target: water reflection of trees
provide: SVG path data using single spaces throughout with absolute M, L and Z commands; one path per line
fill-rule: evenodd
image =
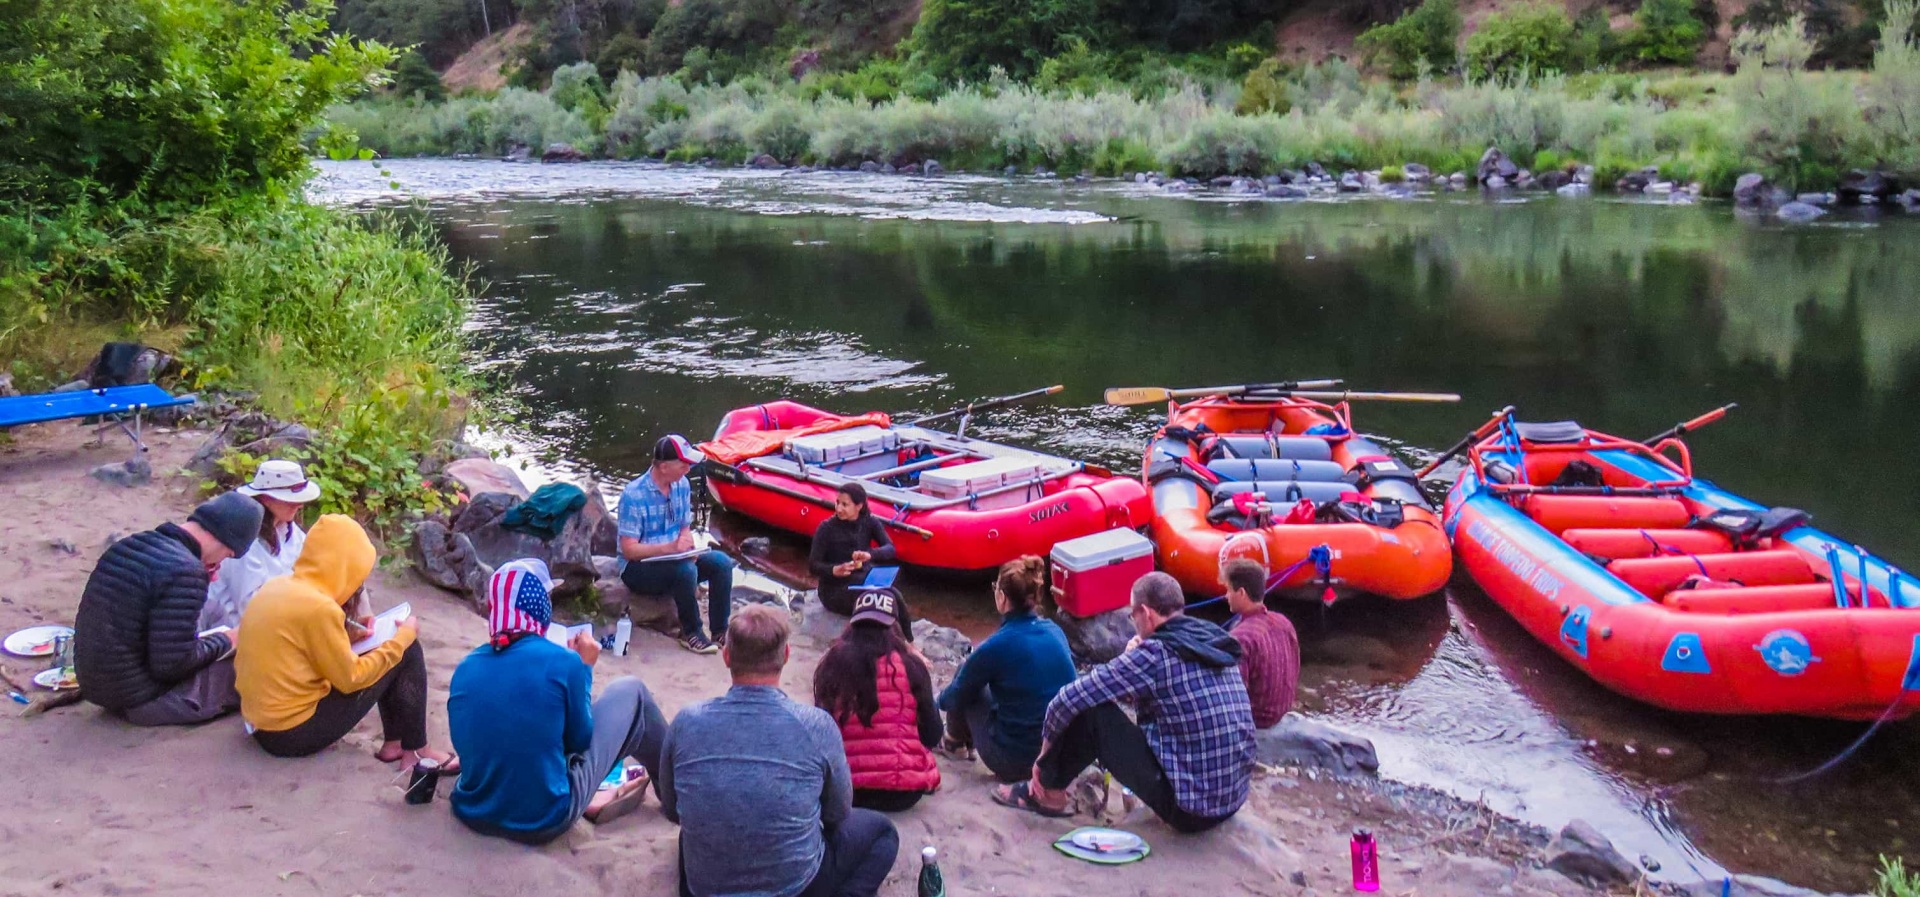
M 1888 448 L 1920 436 L 1907 396 L 1920 381 L 1920 229 L 1911 222 L 1792 229 L 1738 220 L 1721 208 L 1675 208 L 1623 202 L 1236 204 L 1110 198 L 1098 203 L 1117 222 L 1079 226 L 864 220 L 845 216 L 754 216 L 663 202 L 501 203 L 444 213 L 449 240 L 503 288 L 500 313 L 563 348 L 582 331 L 605 343 L 606 320 L 577 320 L 567 306 L 587 292 L 639 304 L 618 327 L 723 335 L 718 352 L 752 353 L 784 334 L 853 342 L 938 378 L 904 386 L 902 404 L 933 403 L 1063 382 L 1083 401 L 1108 384 L 1233 382 L 1252 376 L 1343 376 L 1359 387 L 1456 389 L 1468 398 L 1456 409 L 1367 406 L 1361 425 L 1424 445 L 1443 445 L 1494 406 L 1514 402 L 1532 417 L 1567 416 L 1635 436 L 1732 399 L 1744 410 L 1697 439 L 1703 471 L 1763 501 L 1809 507 L 1826 523 L 1920 565 L 1920 535 L 1895 524 L 1920 496 L 1911 477 L 1860 478 Z M 772 388 L 831 404 L 834 387 L 702 379 L 701 396 L 659 400 L 705 425 L 721 395 L 748 401 Z M 596 419 L 618 418 L 615 395 L 591 388 L 596 365 L 554 365 L 551 377 L 576 378 L 575 401 L 604 403 Z M 687 295 L 663 295 L 670 283 L 705 283 Z M 517 280 L 541 272 L 559 280 Z

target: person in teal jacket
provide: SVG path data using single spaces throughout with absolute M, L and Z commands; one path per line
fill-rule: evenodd
M 946 734 L 941 751 L 962 759 L 972 752 L 1004 783 L 1027 781 L 1041 747 L 1042 728 L 1047 706 L 1056 693 L 1075 679 L 1076 671 L 1064 633 L 1054 622 L 1038 617 L 1035 611 L 1044 582 L 1045 561 L 1032 555 L 1003 564 L 995 581 L 995 603 L 1003 617 L 1002 626 L 971 653 L 937 703 L 946 713 Z
M 582 817 L 603 824 L 639 805 L 648 781 L 655 778 L 668 725 L 641 679 L 625 676 L 609 684 L 599 700 L 591 701 L 592 667 L 601 649 L 586 633 L 564 647 L 543 637 L 551 618 L 550 578 L 543 561 L 518 559 L 502 566 L 489 581 L 489 642 L 469 653 L 453 675 L 448 707 L 451 736 L 463 768 L 450 799 L 454 815 L 475 831 L 534 845 L 552 841 Z M 602 790 L 601 784 L 629 756 L 638 761 L 648 774 Z

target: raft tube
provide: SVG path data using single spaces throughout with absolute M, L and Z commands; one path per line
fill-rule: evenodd
M 1140 482 L 1066 459 L 986 441 L 886 422 L 900 444 L 884 458 L 857 459 L 851 464 L 815 465 L 773 453 L 734 465 L 710 463 L 706 488 L 720 506 L 775 527 L 809 537 L 829 515 L 838 486 L 852 478 L 867 487 L 871 512 L 887 526 L 901 563 L 960 571 L 990 570 L 1024 555 L 1046 556 L 1055 543 L 1115 528 L 1144 528 L 1151 505 Z M 944 500 L 918 493 L 912 482 L 926 470 L 1003 457 L 1035 460 L 1046 473 L 1005 493 Z M 766 432 L 769 445 L 779 445 L 778 431 L 834 424 L 848 418 L 798 403 L 784 400 L 736 409 L 723 417 L 714 441 L 739 433 Z M 895 476 L 871 478 L 872 473 L 919 464 L 917 468 Z
M 1248 556 L 1263 562 L 1274 575 L 1292 570 L 1271 585 L 1270 596 L 1323 600 L 1365 593 L 1406 600 L 1439 591 L 1451 573 L 1451 555 L 1439 520 L 1422 493 L 1412 471 L 1373 442 L 1353 433 L 1346 405 L 1332 406 L 1301 399 L 1249 401 L 1215 397 L 1170 406 L 1169 421 L 1147 447 L 1142 479 L 1150 486 L 1154 511 L 1150 530 L 1160 568 L 1174 576 L 1191 596 L 1220 595 L 1219 568 L 1226 557 Z M 1398 503 L 1403 519 L 1396 527 L 1353 522 L 1276 524 L 1246 528 L 1247 520 L 1209 520 L 1210 512 L 1239 493 L 1259 493 L 1274 506 L 1277 520 L 1297 501 L 1331 502 L 1357 491 L 1371 502 Z
M 1650 447 L 1563 423 L 1540 431 L 1525 423 L 1486 439 L 1471 451 L 1472 468 L 1457 481 L 1444 505 L 1444 518 L 1461 566 L 1489 596 L 1546 646 L 1605 687 L 1639 701 L 1676 711 L 1723 714 L 1786 714 L 1853 720 L 1905 717 L 1920 704 L 1920 582 L 1869 553 L 1787 514 L 1781 531 L 1729 534 L 1719 524 L 1733 512 L 1762 513 L 1761 506 L 1693 477 L 1685 445 L 1674 439 Z M 1576 459 L 1594 467 L 1601 483 L 1575 486 L 1553 485 Z

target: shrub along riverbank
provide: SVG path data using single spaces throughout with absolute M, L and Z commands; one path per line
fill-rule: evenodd
M 0 31 L 0 83 L 12 84 L 0 126 L 0 360 L 22 391 L 44 388 L 69 377 L 108 339 L 135 339 L 174 352 L 185 364 L 182 387 L 250 395 L 260 411 L 308 425 L 310 474 L 324 485 L 322 510 L 354 512 L 379 525 L 394 522 L 403 509 L 437 501 L 415 470 L 415 456 L 461 418 L 465 404 L 460 332 L 469 287 L 440 246 L 420 233 L 304 203 L 299 189 L 312 167 L 300 139 L 322 110 L 376 83 L 394 54 L 382 46 L 324 37 L 325 4 L 260 0 L 23 0 Z
M 439 103 L 381 97 L 328 111 L 328 123 L 388 156 L 483 154 L 567 143 L 589 154 L 613 158 L 745 161 L 765 153 L 786 164 L 841 165 L 937 160 L 949 169 L 996 170 L 1007 165 L 1112 174 L 1156 170 L 1185 175 L 1260 174 L 1313 162 L 1346 168 L 1380 168 L 1418 161 L 1439 172 L 1470 171 L 1488 145 L 1538 172 L 1578 162 L 1595 165 L 1602 184 L 1626 172 L 1657 166 L 1662 178 L 1727 193 L 1740 173 L 1755 170 L 1802 189 L 1830 189 L 1840 172 L 1857 167 L 1920 173 L 1920 55 L 1911 36 L 1914 3 L 1894 0 L 1872 71 L 1819 73 L 1806 68 L 1812 49 L 1798 19 L 1771 29 L 1743 32 L 1735 47 L 1735 74 L 1591 74 L 1477 81 L 1422 81 L 1403 86 L 1368 80 L 1340 61 L 1291 70 L 1263 63 L 1238 83 L 1185 80 L 1152 92 L 1110 85 L 1076 89 L 997 78 L 926 99 L 897 93 L 880 100 L 844 75 L 814 75 L 786 84 L 757 77 L 720 85 L 622 74 L 608 87 L 585 65 L 562 70 L 545 93 L 512 88 L 490 97 L 462 97 Z

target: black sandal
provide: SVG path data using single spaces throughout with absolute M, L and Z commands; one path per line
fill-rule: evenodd
M 991 793 L 991 797 L 994 802 L 1003 806 L 1028 811 L 1047 818 L 1066 818 L 1072 816 L 1072 810 L 1068 808 L 1056 810 L 1043 805 L 1032 796 L 1029 782 L 1020 782 L 1008 786 L 1004 792 L 996 787 Z

